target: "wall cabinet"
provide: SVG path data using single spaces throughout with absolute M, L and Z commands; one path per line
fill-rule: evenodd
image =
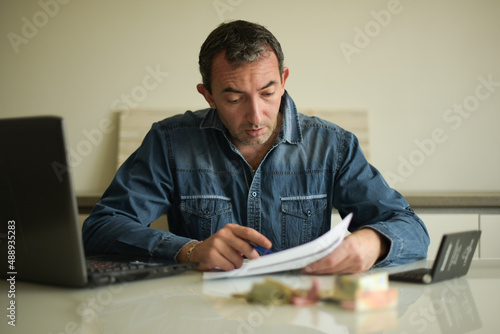
M 424 222 L 428 231 L 430 238 L 430 243 L 428 251 L 428 260 L 434 260 L 438 250 L 443 234 L 463 231 L 480 229 L 482 232 L 478 247 L 475 252 L 474 258 L 489 259 L 500 259 L 500 214 L 496 213 L 482 213 L 480 209 L 475 212 L 468 210 L 465 212 L 453 212 L 453 210 L 435 210 L 417 209 L 416 212 Z M 332 215 L 332 227 L 342 220 L 338 213 L 334 211 Z
M 500 243 L 497 238 L 500 234 L 500 214 L 481 213 L 478 209 L 478 213 L 431 213 L 415 211 L 424 222 L 428 230 L 431 240 L 428 252 L 428 259 L 434 259 L 436 254 L 443 234 L 469 230 L 482 230 L 481 238 L 478 247 L 475 252 L 474 257 L 484 259 L 500 259 Z
M 432 260 L 435 259 L 443 234 L 471 230 L 478 230 L 479 214 L 438 214 L 440 213 L 432 214 L 421 213 L 417 212 L 417 213 L 424 222 L 427 228 L 430 238 L 430 243 L 428 251 L 428 259 Z M 479 246 L 474 255 L 475 259 L 479 257 L 479 249 L 481 245 L 481 239 Z
M 481 239 L 480 244 L 480 257 L 486 259 L 496 259 L 500 258 L 500 214 L 481 214 L 479 218 L 479 227 L 482 231 Z

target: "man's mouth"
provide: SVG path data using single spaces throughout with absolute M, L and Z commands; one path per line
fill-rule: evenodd
M 253 129 L 245 130 L 245 131 L 250 137 L 254 137 L 255 138 L 260 136 L 264 133 L 266 129 L 265 127 L 262 127 L 257 129 Z

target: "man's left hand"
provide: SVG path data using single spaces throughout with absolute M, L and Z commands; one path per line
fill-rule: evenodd
M 363 228 L 347 236 L 339 246 L 331 253 L 325 257 L 311 264 L 304 268 L 303 272 L 309 274 L 350 274 L 365 271 L 371 268 L 379 258 L 384 257 L 387 251 L 386 239 L 374 230 L 369 228 Z

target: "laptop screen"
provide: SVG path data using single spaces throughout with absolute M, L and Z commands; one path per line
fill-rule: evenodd
M 448 234 L 444 235 L 433 268 L 432 276 L 434 282 L 466 275 L 470 266 L 474 253 L 480 237 L 481 231 L 468 231 Z
M 56 117 L 30 117 L 0 120 L 0 155 L 2 159 L 0 174 L 0 184 L 4 187 L 0 193 L 0 206 L 1 226 L 0 235 L 7 236 L 9 228 L 15 230 L 15 261 L 12 265 L 5 259 L 4 264 L 8 264 L 7 270 L 2 270 L 3 274 L 16 273 L 18 279 L 69 285 L 84 285 L 87 277 L 80 229 L 77 214 L 76 196 L 74 196 L 68 167 L 65 174 L 57 173 L 53 166 L 67 166 L 63 119 Z M 2 254 L 7 254 L 7 242 L 1 242 Z M 14 222 L 7 227 L 6 221 Z

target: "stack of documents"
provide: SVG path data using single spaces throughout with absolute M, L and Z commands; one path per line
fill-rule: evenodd
M 277 272 L 301 269 L 329 254 L 339 246 L 343 240 L 350 222 L 353 214 L 349 214 L 339 223 L 329 231 L 316 239 L 302 245 L 260 257 L 256 259 L 245 262 L 241 268 L 230 271 L 210 272 L 206 272 L 202 275 L 204 279 L 213 279 L 248 276 L 266 274 Z

